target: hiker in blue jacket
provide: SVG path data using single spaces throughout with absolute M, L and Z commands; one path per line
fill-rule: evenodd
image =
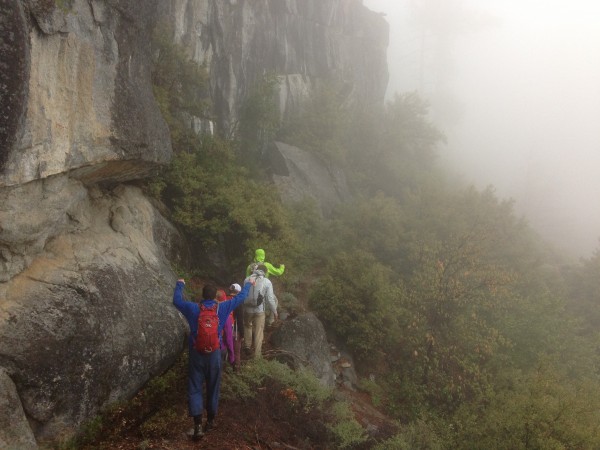
M 204 354 L 197 351 L 194 346 L 198 330 L 198 319 L 200 312 L 200 303 L 211 309 L 216 303 L 217 287 L 210 285 L 205 285 L 202 290 L 202 297 L 195 299 L 199 302 L 184 301 L 183 294 L 185 279 L 179 279 L 176 284 L 173 297 L 173 304 L 183 315 L 187 320 L 190 329 L 189 342 L 188 403 L 189 415 L 194 419 L 194 427 L 192 438 L 197 441 L 203 434 L 201 427 L 202 416 L 204 407 L 203 396 L 203 384 L 206 383 L 207 396 L 206 400 L 207 420 L 205 426 L 204 433 L 214 427 L 214 419 L 217 413 L 221 378 L 221 350 L 217 349 L 211 353 Z M 218 334 L 221 340 L 223 328 L 229 315 L 236 307 L 244 302 L 253 283 L 251 281 L 246 283 L 240 293 L 231 299 L 219 303 L 217 313 L 219 321 Z

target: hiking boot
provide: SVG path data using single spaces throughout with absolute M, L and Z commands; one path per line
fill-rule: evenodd
M 207 420 L 205 424 L 204 431 L 206 433 L 216 428 L 214 419 L 212 420 Z
M 201 427 L 200 424 L 194 425 L 194 428 L 188 433 L 193 441 L 197 441 L 201 439 L 202 438 L 204 433 L 203 432 Z
M 250 347 L 244 347 L 243 351 L 245 356 L 249 357 L 252 356 L 252 351 Z

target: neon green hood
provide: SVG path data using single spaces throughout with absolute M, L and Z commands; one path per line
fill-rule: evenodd
M 265 251 L 262 249 L 257 249 L 255 252 L 255 261 L 262 262 L 264 262 L 265 258 Z

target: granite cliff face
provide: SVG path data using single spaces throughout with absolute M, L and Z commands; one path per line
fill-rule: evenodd
M 175 41 L 184 45 L 193 59 L 209 68 L 213 103 L 220 127 L 226 130 L 234 126 L 241 101 L 256 82 L 266 73 L 276 73 L 280 80 L 280 108 L 282 115 L 286 115 L 304 99 L 316 85 L 332 79 L 346 86 L 348 101 L 383 103 L 388 80 L 386 56 L 388 41 L 388 25 L 380 15 L 367 9 L 360 0 L 227 0 L 172 0 L 161 3 L 161 16 L 172 20 Z
M 382 101 L 387 81 L 385 58 L 387 27 L 379 16 L 365 9 L 359 0 L 255 0 L 251 1 L 147 0 L 142 3 L 132 0 L 0 0 L 0 385 L 0 447 L 34 448 L 37 441 L 71 433 L 105 404 L 132 395 L 147 379 L 167 368 L 182 350 L 186 326 L 170 303 L 175 276 L 169 263 L 185 260 L 187 251 L 179 234 L 132 182 L 148 176 L 171 159 L 169 132 L 152 95 L 150 34 L 156 25 L 165 20 L 174 25 L 174 39 L 183 44 L 195 60 L 209 67 L 215 120 L 211 125 L 225 131 L 235 125 L 238 106 L 255 81 L 266 71 L 279 75 L 281 115 L 288 114 L 316 85 L 332 77 L 347 85 L 348 101 Z

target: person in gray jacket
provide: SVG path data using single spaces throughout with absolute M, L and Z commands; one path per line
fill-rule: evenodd
M 248 283 L 253 279 L 254 284 L 249 292 L 247 300 L 244 305 L 244 350 L 247 354 L 251 354 L 251 346 L 254 346 L 254 358 L 261 358 L 262 345 L 264 336 L 265 316 L 265 304 L 267 304 L 268 309 L 273 312 L 275 320 L 278 318 L 276 301 L 271 281 L 265 275 L 268 269 L 263 265 L 259 265 L 249 277 L 243 283 Z

